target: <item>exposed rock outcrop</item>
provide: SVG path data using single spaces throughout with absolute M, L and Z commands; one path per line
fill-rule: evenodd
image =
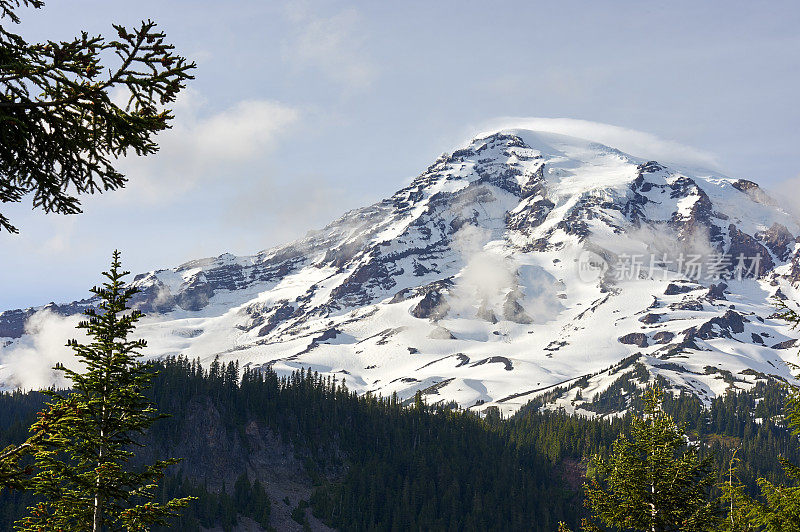
M 768 250 L 753 237 L 744 233 L 738 229 L 734 224 L 730 224 L 728 229 L 730 238 L 730 244 L 727 253 L 731 258 L 730 270 L 733 271 L 741 264 L 744 269 L 741 274 L 744 277 L 761 277 L 767 272 L 773 269 L 775 265 Z
M 648 347 L 647 335 L 643 333 L 630 333 L 620 337 L 618 340 L 621 344 L 635 345 L 641 348 Z

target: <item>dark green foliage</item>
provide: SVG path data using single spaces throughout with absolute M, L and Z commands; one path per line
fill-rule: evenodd
M 781 456 L 796 464 L 800 459 L 800 447 L 790 434 L 783 419 L 783 410 L 787 397 L 787 388 L 780 383 L 759 383 L 749 392 L 730 393 L 716 399 L 706 408 L 696 396 L 665 394 L 663 407 L 694 441 L 701 442 L 700 452 L 713 461 L 713 469 L 719 473 L 719 482 L 727 481 L 730 462 L 735 452 L 738 464 L 736 471 L 744 493 L 753 496 L 759 493 L 758 478 L 764 478 L 775 484 L 786 484 L 788 480 L 780 460 Z M 545 454 L 557 467 L 581 463 L 587 457 L 598 453 L 608 456 L 612 443 L 620 433 L 631 430 L 631 414 L 609 420 L 590 419 L 559 413 L 539 412 L 526 408 L 524 412 L 504 422 L 501 429 L 507 437 L 524 445 L 534 445 L 539 452 Z M 635 412 L 642 412 L 642 399 L 634 397 L 628 401 Z M 566 521 L 574 527 L 576 515 Z
M 271 503 L 263 485 L 257 480 L 251 484 L 246 474 L 241 474 L 236 482 L 232 494 L 222 491 L 218 493 L 210 492 L 206 487 L 195 482 L 189 481 L 180 476 L 167 476 L 161 487 L 160 500 L 163 502 L 178 497 L 190 496 L 196 498 L 190 506 L 181 511 L 181 515 L 171 522 L 169 527 L 154 527 L 153 531 L 179 530 L 183 532 L 192 532 L 219 526 L 225 532 L 230 532 L 238 525 L 241 516 L 249 517 L 265 530 L 271 530 L 269 523 L 271 511 Z
M 332 391 L 335 382 L 304 372 L 282 379 L 270 371 L 254 372 L 245 367 L 240 388 L 234 383 L 232 365 L 213 364 L 204 373 L 197 364 L 179 358 L 160 369 L 154 389 L 156 403 L 181 419 L 193 398 L 211 396 L 230 430 L 240 430 L 252 419 L 261 420 L 293 443 L 306 459 L 307 468 L 319 485 L 311 501 L 316 516 L 344 529 L 391 528 L 396 522 L 438 529 L 459 526 L 480 528 L 497 522 L 508 529 L 554 529 L 559 519 L 576 526 L 581 516 L 579 487 L 583 478 L 569 478 L 573 469 L 581 470 L 586 457 L 599 453 L 607 455 L 615 439 L 631 426 L 632 415 L 603 420 L 529 409 L 507 420 L 492 422 L 446 410 L 435 410 L 418 403 L 412 408 L 400 408 L 397 400 L 381 401 L 373 397 L 357 397 L 342 390 Z M 784 478 L 777 456 L 798 457 L 780 416 L 786 395 L 781 385 L 758 384 L 751 393 L 729 394 L 713 401 L 707 410 L 694 395 L 665 395 L 663 408 L 695 438 L 703 442 L 702 453 L 713 460 L 717 471 L 725 471 L 735 448 L 744 463 L 742 481 L 751 493 L 757 489 L 756 478 L 763 476 L 778 482 Z M 161 423 L 153 428 L 160 439 L 180 439 L 179 423 Z M 642 399 L 632 400 L 633 409 L 641 411 Z M 340 470 L 346 465 L 346 475 L 329 474 Z
M 132 31 L 114 24 L 116 36 L 112 40 L 84 33 L 70 41 L 31 44 L 9 30 L 6 22 L 19 23 L 15 8 L 21 5 L 41 8 L 44 2 L 37 0 L 0 0 L 0 100 L 0 203 L 18 202 L 31 193 L 34 208 L 64 214 L 81 213 L 79 195 L 114 190 L 124 186 L 127 179 L 114 168 L 115 160 L 129 152 L 145 156 L 158 150 L 154 134 L 169 127 L 172 114 L 162 106 L 175 100 L 195 65 L 175 53 L 153 21 L 145 21 Z M 18 232 L 7 217 L 0 213 L 0 231 Z M 112 100 L 111 91 L 121 89 L 127 101 L 120 105 Z M 103 64 L 113 58 L 113 64 Z
M 292 519 L 303 527 L 304 531 L 311 530 L 306 513 L 306 510 L 309 506 L 309 502 L 301 500 L 296 507 L 292 510 L 291 515 Z
M 532 447 L 519 448 L 502 434 L 474 415 L 445 410 L 434 410 L 418 402 L 414 408 L 403 407 L 398 401 L 355 396 L 341 382 L 304 371 L 282 379 L 270 370 L 256 372 L 244 367 L 239 387 L 230 365 L 212 364 L 206 372 L 183 358 L 167 362 L 160 370 L 154 388 L 156 404 L 180 420 L 199 397 L 210 397 L 229 431 L 234 433 L 254 420 L 269 427 L 294 445 L 306 463 L 306 469 L 318 485 L 310 501 L 314 515 L 335 527 L 348 530 L 388 530 L 392 528 L 474 530 L 494 527 L 523 530 L 553 530 L 557 521 L 575 513 L 574 496 L 555 475 L 549 460 L 538 455 Z M 181 423 L 156 424 L 152 433 L 162 441 L 178 441 L 181 437 Z M 301 520 L 302 508 L 294 514 Z
M 740 479 L 741 472 L 744 468 L 743 463 L 731 461 L 727 482 L 723 487 L 724 499 L 729 505 L 729 515 L 722 529 L 728 531 L 751 530 L 770 532 L 784 532 L 800 530 L 800 470 L 796 456 L 791 459 L 781 452 L 780 461 L 784 478 L 780 481 L 762 477 L 757 478 L 758 494 L 748 493 L 745 486 Z M 794 436 L 800 435 L 800 390 L 791 387 L 785 407 L 786 423 Z M 795 329 L 800 326 L 800 315 L 784 301 L 776 298 L 777 305 L 781 309 L 783 318 Z M 762 403 L 757 406 L 763 411 Z
M 8 427 L 6 441 L 23 443 L 7 445 L 0 453 L 0 491 L 4 488 L 24 489 L 28 482 L 32 471 L 28 465 L 22 465 L 21 462 L 26 460 L 36 449 L 43 436 L 41 432 L 28 436 L 30 424 L 20 417 L 19 410 L 15 408 L 2 408 L 8 404 L 16 406 L 21 403 L 27 407 L 37 408 L 43 406 L 46 397 L 42 394 L 36 393 L 24 394 L 17 391 L 12 393 L 0 396 L 0 427 Z
M 640 383 L 646 383 L 650 377 L 649 373 L 645 367 L 641 362 L 635 362 L 633 372 L 624 374 L 611 384 L 610 386 L 600 393 L 595 395 L 590 403 L 583 404 L 579 408 L 601 415 L 608 415 L 613 413 L 627 410 L 631 399 L 636 397 L 638 390 L 637 384 L 634 380 Z M 617 366 L 624 366 L 625 360 Z
M 618 435 L 630 428 L 631 416 L 602 420 L 529 409 L 519 415 L 490 425 L 473 416 L 432 409 L 400 408 L 396 401 L 381 402 L 374 398 L 356 398 L 342 391 L 332 392 L 333 382 L 304 372 L 283 379 L 270 371 L 256 372 L 243 367 L 241 386 L 234 380 L 235 365 L 217 363 L 207 370 L 183 358 L 151 364 L 157 373 L 147 394 L 159 411 L 171 412 L 172 418 L 154 423 L 143 442 L 150 448 L 168 457 L 192 426 L 186 424 L 192 404 L 203 398 L 210 398 L 230 434 L 240 433 L 255 419 L 292 443 L 318 485 L 310 504 L 317 516 L 344 529 L 391 528 L 394 523 L 418 523 L 421 528 L 446 529 L 451 525 L 429 517 L 440 510 L 454 527 L 493 528 L 554 530 L 561 519 L 575 529 L 581 518 L 581 485 L 587 457 L 597 453 L 607 455 Z M 665 395 L 663 408 L 696 439 L 703 442 L 702 451 L 713 458 L 716 470 L 726 473 L 734 450 L 742 461 L 738 473 L 747 493 L 758 494 L 757 478 L 764 477 L 776 483 L 787 482 L 777 456 L 799 462 L 798 449 L 781 420 L 787 390 L 778 384 L 758 384 L 751 392 L 726 395 L 713 401 L 707 410 L 695 396 Z M 255 476 L 248 477 L 260 502 L 248 505 L 236 493 L 245 464 L 228 481 L 226 494 L 184 474 L 166 477 L 157 496 L 163 501 L 176 497 L 195 496 L 199 498 L 183 510 L 173 529 L 193 530 L 214 525 L 231 529 L 242 515 L 263 523 L 267 494 L 256 489 Z M 0 393 L 0 445 L 22 441 L 33 414 L 42 404 L 41 395 Z M 0 529 L 6 529 L 32 501 L 13 490 L 0 495 Z M 641 409 L 641 400 L 633 400 L 634 409 Z
M 128 467 L 139 438 L 159 416 L 141 391 L 150 386 L 153 375 L 138 359 L 145 342 L 128 338 L 141 314 L 137 311 L 128 311 L 127 303 L 137 290 L 126 285 L 122 278 L 129 273 L 120 270 L 119 252 L 114 252 L 111 270 L 102 274 L 108 279 L 102 286 L 91 289 L 100 301 L 97 307 L 86 310 L 87 320 L 79 324 L 91 340 L 86 345 L 73 340 L 68 343 L 85 368 L 81 373 L 60 367 L 72 382 L 72 389 L 66 393 L 46 392 L 52 398 L 31 428 L 31 432 L 43 435 L 34 452 L 34 475 L 28 487 L 41 499 L 29 509 L 29 515 L 18 522 L 17 529 L 29 531 L 56 530 L 148 530 L 152 525 L 163 524 L 187 503 L 189 499 L 175 499 L 160 503 L 155 501 L 157 486 L 165 468 L 177 460 L 163 460 L 136 470 Z
M 615 442 L 608 458 L 598 455 L 593 458 L 591 479 L 585 484 L 586 505 L 592 515 L 584 521 L 582 528 L 587 531 L 598 532 L 607 527 L 614 529 L 658 532 L 681 531 L 703 532 L 711 529 L 717 520 L 716 503 L 710 489 L 715 479 L 709 458 L 701 457 L 698 446 L 687 444 L 683 431 L 661 407 L 662 391 L 652 388 L 645 392 L 645 408 L 643 416 L 633 418 L 630 435 L 622 435 Z
M 432 412 L 426 409 L 398 410 L 395 405 L 376 402 L 365 406 L 383 414 L 376 416 L 358 416 L 342 420 L 349 425 L 342 443 L 354 459 L 342 483 L 324 484 L 311 501 L 316 514 L 337 527 L 350 530 L 385 529 L 469 530 L 504 529 L 552 530 L 556 522 L 574 511 L 570 506 L 571 495 L 563 484 L 552 472 L 549 462 L 537 455 L 533 448 L 516 448 L 489 426 L 473 416 L 449 411 Z M 358 440 L 350 437 L 359 433 L 359 427 L 364 436 Z

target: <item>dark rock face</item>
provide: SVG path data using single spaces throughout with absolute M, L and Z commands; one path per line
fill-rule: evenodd
M 550 250 L 554 247 L 548 238 L 540 238 L 528 244 L 523 247 L 522 251 L 526 253 L 535 252 L 541 252 Z
M 533 323 L 533 319 L 527 314 L 522 306 L 517 299 L 518 295 L 513 292 L 507 296 L 503 306 L 503 314 L 505 319 L 520 324 L 529 324 Z
M 620 343 L 630 345 L 635 345 L 641 348 L 648 347 L 647 335 L 643 333 L 630 333 L 617 339 Z
M 519 196 L 522 192 L 517 180 L 523 178 L 520 171 L 489 158 L 487 164 L 479 164 L 475 171 L 481 177 L 455 192 L 438 192 L 429 197 L 422 214 L 418 214 L 403 233 L 395 238 L 398 243 L 412 242 L 416 244 L 388 251 L 383 248 L 389 242 L 372 246 L 370 238 L 363 237 L 343 255 L 338 251 L 327 256 L 349 267 L 349 277 L 331 292 L 330 309 L 337 309 L 368 304 L 386 296 L 382 293 L 396 287 L 398 277 L 408 269 L 416 276 L 439 273 L 441 255 L 451 250 L 453 235 L 466 225 L 479 225 L 483 210 L 478 206 L 495 202 L 504 195 L 501 191 Z M 424 196 L 424 180 L 422 175 L 410 186 L 394 195 L 394 199 L 405 198 L 409 210 L 414 201 L 421 201 Z M 497 148 L 498 141 L 506 151 L 516 145 L 521 145 L 520 140 L 487 138 L 482 141 Z M 525 220 L 524 216 L 518 221 L 521 225 L 538 223 L 535 218 L 542 215 L 531 212 L 532 219 Z M 395 212 L 383 213 L 381 221 L 392 218 Z M 447 159 L 446 166 L 461 162 Z M 464 152 L 460 157 L 473 157 Z M 534 175 L 528 179 L 539 179 Z M 406 297 L 401 293 L 398 298 Z
M 20 338 L 24 333 L 24 329 L 27 319 L 36 312 L 32 309 L 28 309 L 24 310 L 20 309 L 18 310 L 11 310 L 0 313 L 0 337 L 13 338 Z
M 703 310 L 703 305 L 698 301 L 689 299 L 675 303 L 671 304 L 668 307 L 672 310 L 680 310 L 697 312 Z
M 558 223 L 557 228 L 562 229 L 567 234 L 577 236 L 582 241 L 588 237 L 590 233 L 589 227 L 584 219 L 580 208 L 574 208 L 567 217 Z
M 379 288 L 388 290 L 395 286 L 396 282 L 387 266 L 386 262 L 379 260 L 372 260 L 359 267 L 349 276 L 345 282 L 335 288 L 331 294 L 331 298 L 341 302 L 338 307 L 347 306 L 354 306 L 367 304 L 372 300 L 368 293 L 368 288 Z
M 212 286 L 206 282 L 204 277 L 198 276 L 189 283 L 176 297 L 175 301 L 183 310 L 192 311 L 197 311 L 201 310 L 208 305 L 209 301 L 214 295 L 214 290 Z
M 392 298 L 389 303 L 393 304 L 408 300 L 409 298 L 414 297 L 413 292 L 411 288 L 404 288 L 396 293 Z
M 451 277 L 433 282 L 423 286 L 414 288 L 405 288 L 397 292 L 390 301 L 390 304 L 397 303 L 422 296 L 426 296 L 432 292 L 436 292 L 440 295 L 434 297 L 441 297 L 449 288 L 453 286 L 453 281 Z
M 723 316 L 715 317 L 705 323 L 696 331 L 695 336 L 701 339 L 708 339 L 720 337 L 731 337 L 731 333 L 735 334 L 744 332 L 744 324 L 745 320 L 740 314 L 733 310 L 727 310 Z M 715 331 L 715 326 L 719 328 L 719 332 Z
M 677 295 L 687 293 L 693 291 L 696 287 L 692 285 L 680 285 L 673 283 L 669 283 L 664 293 L 666 295 Z
M 789 276 L 790 280 L 794 283 L 800 282 L 800 253 L 798 251 L 792 259 L 791 267 L 791 271 Z
M 508 192 L 517 196 L 522 196 L 522 191 L 516 177 L 522 175 L 521 171 L 514 168 L 506 168 L 501 171 L 487 171 L 477 165 L 475 169 L 480 177 L 474 184 L 486 184 L 493 185 L 500 189 Z
M 0 313 L 0 338 L 18 338 L 24 335 L 26 321 L 38 311 L 33 308 L 24 309 L 10 310 Z M 50 303 L 44 306 L 41 310 L 49 311 L 60 316 L 69 316 L 82 313 L 96 303 L 96 299 L 90 298 L 66 304 L 62 304 Z
M 322 331 L 320 335 L 313 337 L 310 343 L 305 350 L 301 351 L 293 356 L 299 356 L 312 351 L 318 347 L 319 345 L 335 338 L 342 333 L 341 331 L 334 327 Z M 346 371 L 341 369 L 341 373 L 350 374 Z
M 130 306 L 140 311 L 145 314 L 154 313 L 165 313 L 174 309 L 176 305 L 176 300 L 167 286 L 160 282 L 156 282 L 145 287 L 132 298 Z
M 546 198 L 546 183 L 544 175 L 544 164 L 541 164 L 536 171 L 521 188 L 521 194 L 522 198 L 526 198 L 539 195 Z
M 660 322 L 664 315 L 665 314 L 648 313 L 641 317 L 639 321 L 645 324 L 655 324 Z
M 694 349 L 698 351 L 699 347 L 695 341 L 696 337 L 695 338 L 696 329 L 697 328 L 693 327 L 683 332 L 684 336 L 680 343 L 678 343 L 677 347 L 678 351 L 685 349 Z
M 763 242 L 773 253 L 777 259 L 783 262 L 788 260 L 794 247 L 795 242 L 795 238 L 786 227 L 780 224 L 774 223 L 767 231 L 759 232 L 754 235 L 756 239 Z
M 430 319 L 434 321 L 444 318 L 449 308 L 442 294 L 437 290 L 431 290 L 426 294 L 418 304 L 411 309 L 411 314 L 415 317 L 423 319 Z
M 771 346 L 772 349 L 779 349 L 777 350 L 789 349 L 795 346 L 797 342 L 797 339 L 790 339 L 785 341 L 777 343 Z
M 707 297 L 710 301 L 719 300 L 726 300 L 725 292 L 728 287 L 728 285 L 724 283 L 720 283 L 718 284 L 712 284 L 709 289 Z
M 242 266 L 234 263 L 222 265 L 218 267 L 209 269 L 204 272 L 206 282 L 216 290 L 236 290 L 247 286 L 247 280 L 244 275 Z
M 553 202 L 545 198 L 541 198 L 515 213 L 508 215 L 506 224 L 509 229 L 521 231 L 528 234 L 533 228 L 537 227 L 543 223 L 555 205 Z
M 566 234 L 576 236 L 581 242 L 586 241 L 591 232 L 589 221 L 599 219 L 613 228 L 618 234 L 623 231 L 616 218 L 609 213 L 622 213 L 623 207 L 604 193 L 594 191 L 583 193 L 580 198 L 563 219 L 556 225 L 557 229 L 563 230 Z
M 564 347 L 570 344 L 569 343 L 565 341 L 552 340 L 544 349 L 546 351 L 550 351 L 554 352 L 557 351 L 563 347 Z M 550 356 L 552 355 L 547 355 Z
M 364 246 L 364 242 L 354 241 L 349 241 L 335 248 L 329 249 L 326 253 L 323 261 L 330 264 L 330 265 L 340 269 L 351 263 L 359 254 L 362 250 Z
M 653 337 L 653 341 L 658 344 L 668 344 L 674 339 L 675 335 L 674 333 L 666 331 L 661 331 L 654 334 Z
M 473 367 L 485 364 L 498 363 L 503 364 L 506 371 L 513 371 L 513 363 L 508 358 L 500 356 L 492 356 L 475 362 L 469 367 Z
M 649 201 L 647 197 L 643 194 L 649 192 L 653 187 L 653 183 L 646 180 L 646 175 L 660 172 L 665 169 L 655 161 L 651 161 L 641 164 L 637 168 L 638 173 L 637 177 L 631 185 L 630 190 L 631 197 L 622 210 L 623 214 L 638 227 L 644 217 L 644 207 Z
M 759 185 L 751 181 L 740 179 L 733 183 L 732 186 L 738 190 L 746 194 L 755 201 L 762 204 L 774 206 L 777 203 L 759 187 Z
M 326 330 L 319 336 L 314 338 L 313 341 L 319 343 L 334 339 L 342 332 L 335 328 L 331 328 Z
M 175 272 L 184 274 L 196 268 L 201 268 L 200 272 L 191 276 L 186 283 L 173 293 L 167 286 L 158 279 L 158 272 L 138 275 L 134 278 L 134 285 L 141 290 L 132 300 L 132 306 L 145 313 L 166 313 L 174 310 L 176 306 L 188 311 L 199 311 L 206 307 L 213 296 L 220 290 L 234 291 L 245 288 L 254 283 L 271 281 L 284 277 L 307 260 L 300 250 L 291 245 L 276 251 L 270 256 L 263 257 L 252 265 L 243 266 L 235 261 L 233 255 L 223 255 L 214 259 L 205 259 L 189 262 L 177 268 Z
M 291 318 L 295 313 L 295 308 L 285 300 L 281 304 L 271 308 L 268 312 L 271 312 L 266 320 L 261 323 L 265 323 L 259 330 L 257 335 L 261 337 L 266 336 L 282 322 Z
M 666 169 L 656 161 L 649 161 L 642 164 L 637 167 L 639 171 L 640 175 L 647 173 L 655 173 Z
M 691 196 L 698 196 L 687 215 L 675 213 L 669 223 L 678 233 L 680 240 L 685 242 L 691 240 L 697 236 L 706 233 L 712 246 L 719 248 L 724 240 L 722 233 L 718 226 L 714 224 L 712 219 L 714 215 L 712 202 L 706 193 L 697 185 L 695 181 L 687 177 L 680 177 L 670 185 L 672 198 Z
M 752 190 L 756 190 L 760 188 L 758 184 L 748 180 L 740 179 L 732 184 L 733 187 L 742 192 L 746 193 Z
M 733 310 L 729 310 L 720 318 L 714 318 L 719 320 L 720 325 L 730 329 L 734 333 L 740 333 L 744 331 L 744 322 L 750 321 Z
M 497 323 L 497 318 L 495 314 L 491 309 L 487 307 L 486 303 L 484 301 L 479 308 L 476 314 L 476 317 L 485 321 L 492 323 Z
M 730 256 L 732 264 L 730 266 L 731 271 L 735 270 L 740 261 L 741 256 L 741 261 L 745 271 L 741 273 L 744 277 L 747 272 L 752 272 L 749 276 L 753 275 L 760 277 L 774 268 L 774 264 L 768 250 L 753 237 L 738 230 L 735 225 L 730 224 L 728 229 L 731 241 L 727 254 Z
M 421 263 L 416 260 L 412 260 L 413 268 L 413 272 L 415 276 L 420 277 L 425 275 L 434 271 L 434 270 L 430 269 Z

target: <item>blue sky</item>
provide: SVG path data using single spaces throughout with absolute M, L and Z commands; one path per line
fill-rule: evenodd
M 49 0 L 43 10 L 24 10 L 19 32 L 33 40 L 68 38 L 83 29 L 108 35 L 111 23 L 133 24 L 147 17 L 157 21 L 183 54 L 198 61 L 197 77 L 176 107 L 175 129 L 162 135 L 159 155 L 120 163 L 132 181 L 127 190 L 85 199 L 83 216 L 63 217 L 30 210 L 30 204 L 2 208 L 22 230 L 21 235 L 0 234 L 0 310 L 84 297 L 115 248 L 121 248 L 126 266 L 135 272 L 174 266 L 186 260 L 229 252 L 245 255 L 295 238 L 350 209 L 386 197 L 438 157 L 489 126 L 518 121 L 507 117 L 564 117 L 618 126 L 682 144 L 715 161 L 727 175 L 752 179 L 794 197 L 800 189 L 800 104 L 800 4 L 791 1 L 622 2 L 361 2 L 167 1 Z

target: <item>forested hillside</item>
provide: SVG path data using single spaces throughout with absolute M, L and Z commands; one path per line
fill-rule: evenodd
M 330 527 L 351 530 L 382 529 L 477 530 L 481 529 L 554 530 L 560 519 L 576 527 L 582 514 L 580 488 L 590 454 L 605 452 L 630 419 L 596 420 L 539 410 L 535 403 L 511 419 L 503 420 L 491 410 L 485 420 L 461 411 L 425 406 L 420 399 L 405 406 L 395 398 L 382 399 L 349 393 L 344 378 L 341 382 L 302 371 L 284 379 L 271 372 L 240 371 L 236 364 L 214 364 L 204 370 L 198 364 L 179 357 L 151 365 L 158 373 L 150 394 L 158 409 L 173 417 L 157 422 L 147 435 L 141 461 L 166 455 L 185 459 L 172 469 L 162 489 L 164 499 L 181 495 L 198 496 L 173 529 L 195 530 L 217 526 L 230 531 L 240 522 L 258 522 L 262 528 L 301 529 Z M 715 457 L 717 470 L 726 472 L 734 449 L 742 460 L 740 479 L 753 489 L 756 476 L 780 479 L 779 456 L 798 459 L 798 449 L 779 420 L 785 393 L 778 385 L 759 385 L 751 392 L 716 399 L 707 411 L 695 397 L 667 396 L 664 407 Z M 0 395 L 0 425 L 3 443 L 22 440 L 33 416 L 44 402 L 38 393 Z M 0 528 L 9 529 L 31 499 L 5 490 L 0 501 Z

